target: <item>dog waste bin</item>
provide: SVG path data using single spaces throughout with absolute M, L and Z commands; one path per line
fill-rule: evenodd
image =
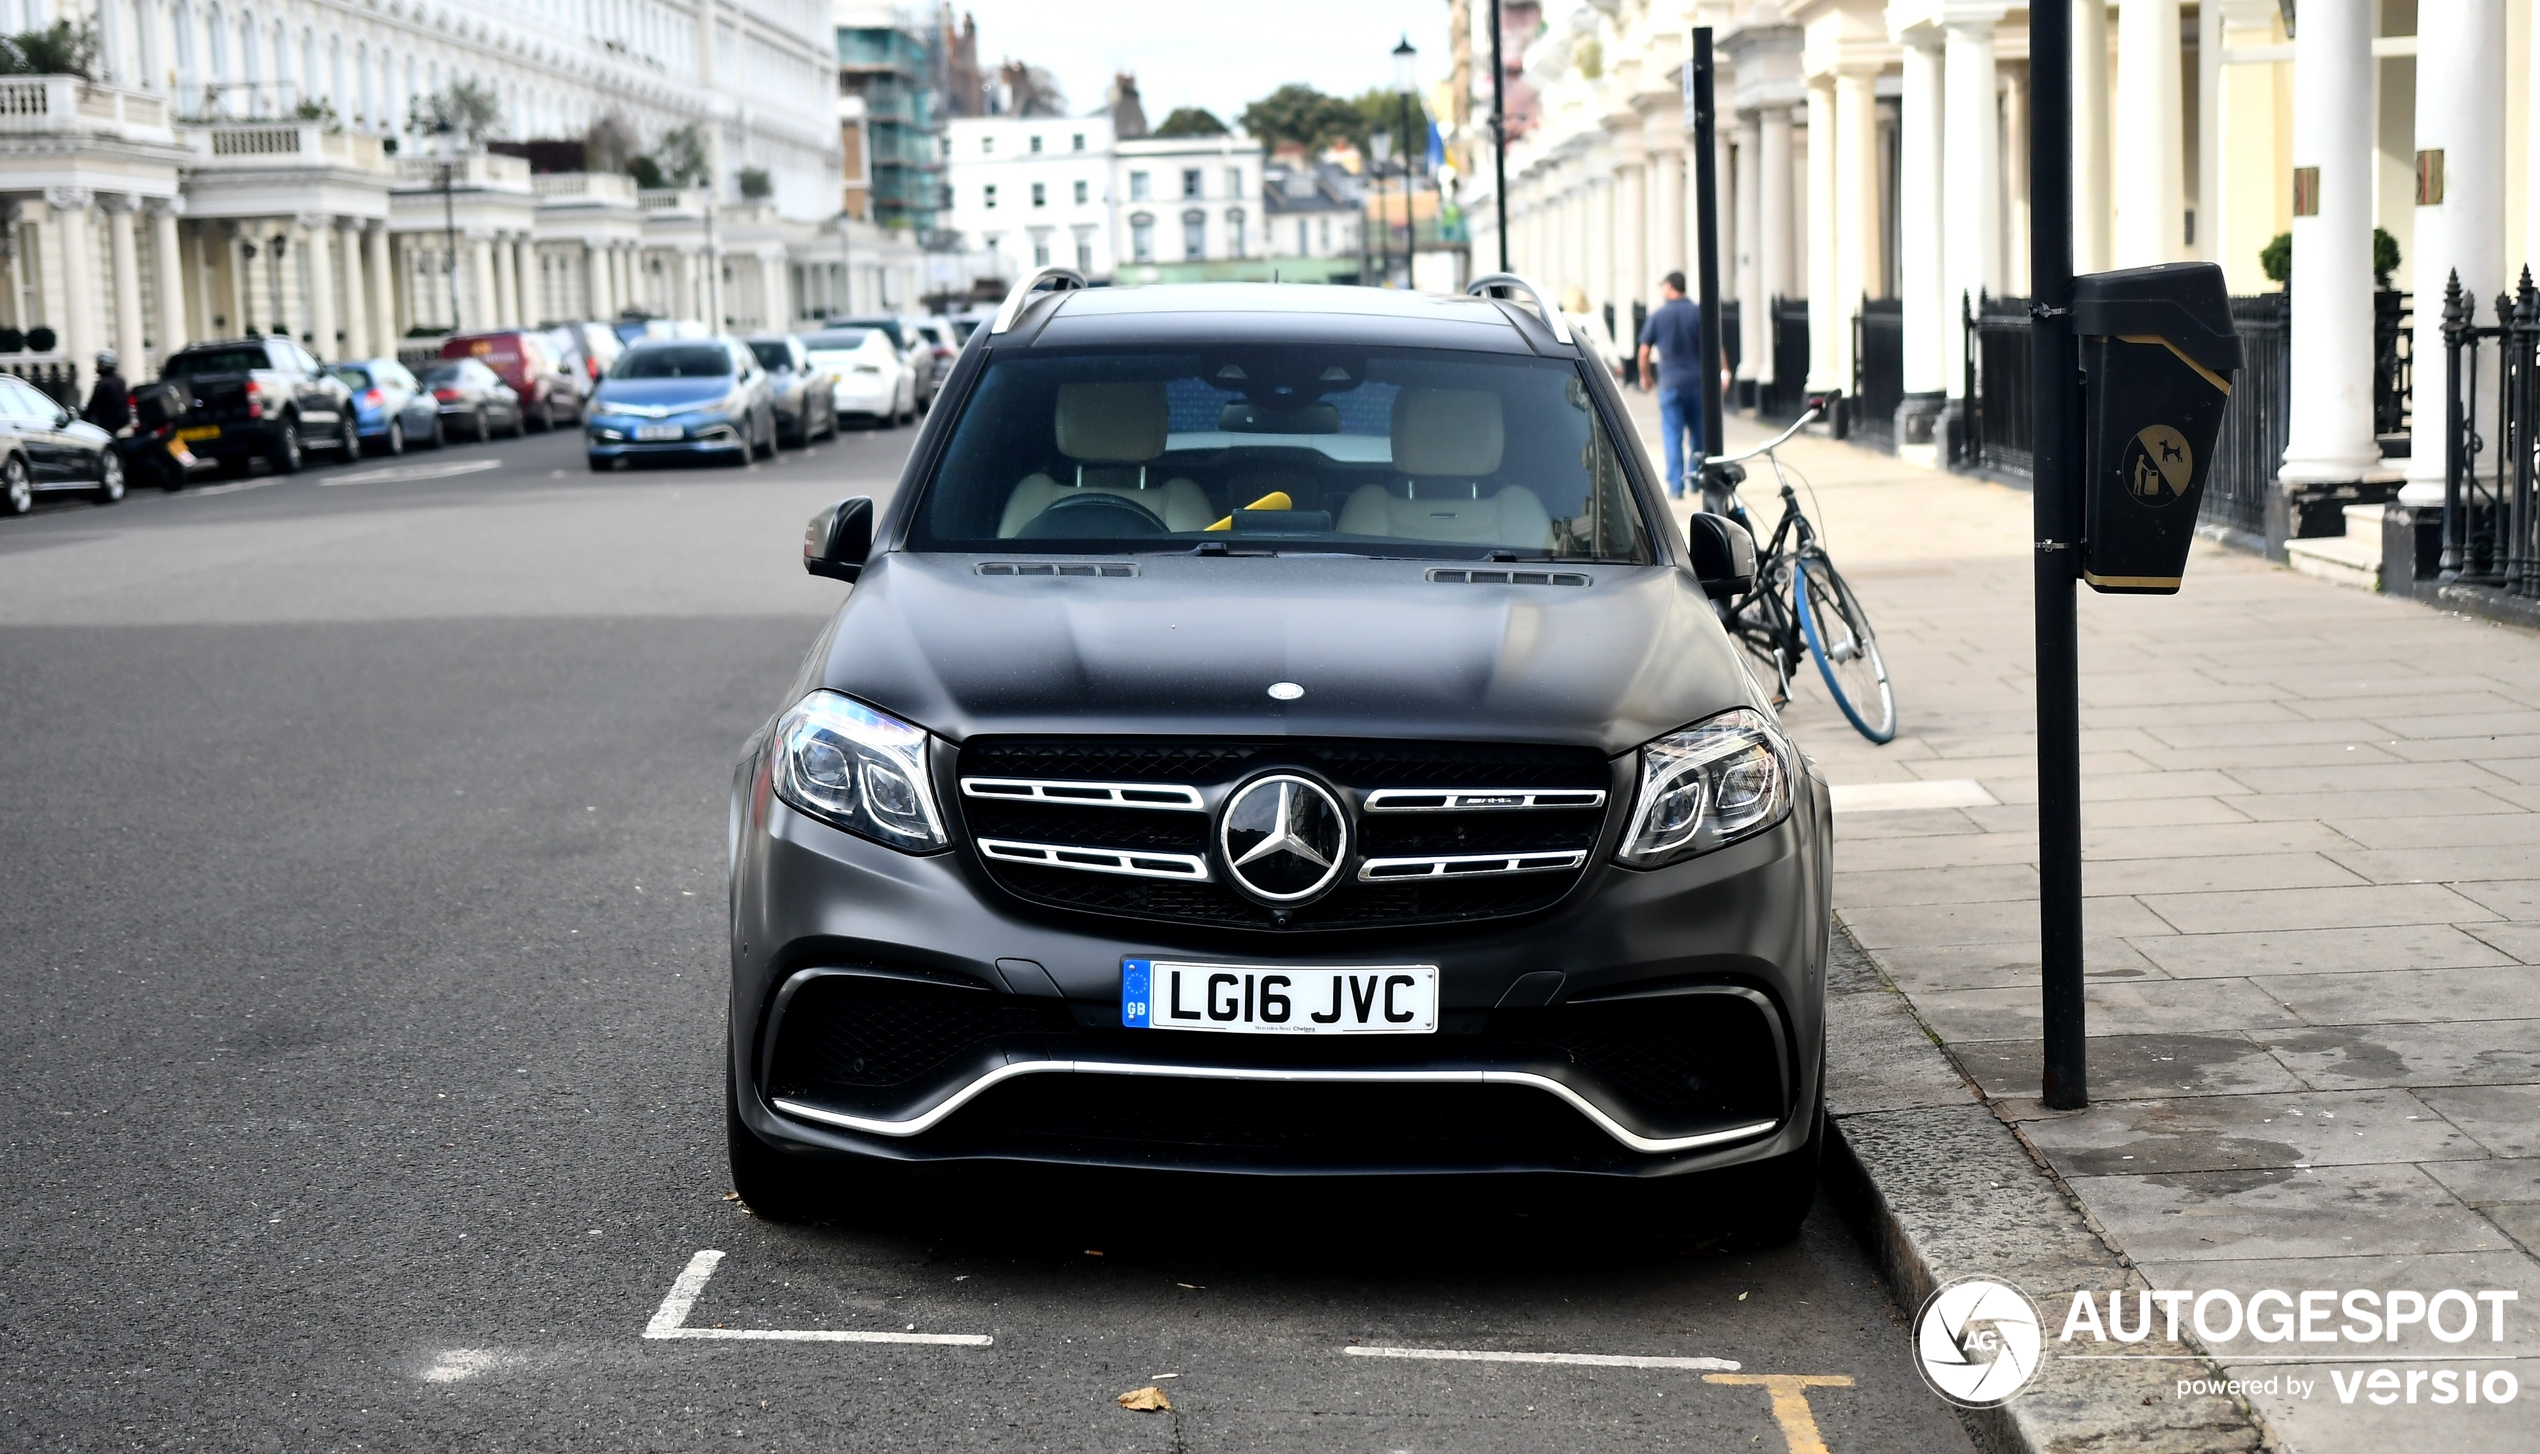
M 2085 275 L 2074 279 L 2073 319 L 2084 372 L 2086 459 L 2081 576 L 2093 589 L 2104 593 L 2169 594 L 2178 591 L 2212 457 L 2242 352 L 2231 318 L 2223 271 L 2213 263 L 2181 263 Z

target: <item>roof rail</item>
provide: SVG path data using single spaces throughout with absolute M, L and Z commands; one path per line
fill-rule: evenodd
M 1074 269 L 1057 266 L 1043 267 L 1019 282 L 1009 293 L 995 315 L 989 331 L 992 335 L 1005 333 L 1011 329 L 1034 292 L 1044 283 L 1050 284 L 1052 291 L 1080 290 L 1090 286 L 1084 276 Z
M 1514 291 L 1521 290 L 1530 298 L 1557 342 L 1566 345 L 1574 345 L 1574 339 L 1563 316 L 1543 290 L 1527 280 L 1513 273 L 1498 272 L 1475 279 L 1467 288 L 1467 295 L 1496 298 L 1508 298 Z

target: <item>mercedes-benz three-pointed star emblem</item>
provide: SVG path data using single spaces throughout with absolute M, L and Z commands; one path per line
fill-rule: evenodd
M 1295 904 L 1324 892 L 1339 875 L 1347 855 L 1348 823 L 1340 804 L 1326 788 L 1311 779 L 1291 774 L 1272 774 L 1251 781 L 1229 798 L 1219 825 L 1219 846 L 1232 878 L 1246 893 L 1271 904 Z

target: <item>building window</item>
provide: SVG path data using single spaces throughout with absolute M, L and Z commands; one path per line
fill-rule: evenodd
M 998 204 L 998 187 L 994 184 L 988 184 L 983 187 L 984 208 L 991 210 L 997 209 Z
M 994 154 L 995 146 L 995 137 L 991 135 L 983 135 L 981 139 L 981 154 L 986 155 Z
M 1330 254 L 1332 247 L 1331 222 L 1329 217 L 1319 219 L 1318 228 L 1321 252 L 1326 255 Z
M 1035 208 L 1042 208 L 1047 206 L 1047 188 L 1045 183 L 1035 182 L 1031 184 L 1031 205 Z
M 1129 174 L 1129 186 L 1130 200 L 1136 201 L 1150 200 L 1150 174 L 1143 171 L 1134 171 Z
M 1047 267 L 1051 265 L 1051 250 L 1049 233 L 1045 230 L 1035 230 L 1032 234 L 1033 263 L 1036 268 Z
M 1082 206 L 1089 203 L 1089 181 L 1080 178 L 1073 183 L 1073 200 L 1076 205 Z
M 1200 260 L 1206 256 L 1205 230 L 1206 214 L 1193 208 L 1182 215 L 1184 256 L 1189 260 Z
M 1089 227 L 1076 227 L 1074 232 L 1075 266 L 1081 272 L 1090 273 L 1094 270 L 1093 251 L 1093 229 Z
M 1203 171 L 1198 168 L 1187 168 L 1182 171 L 1182 187 L 1181 196 L 1186 199 L 1200 199 L 1203 195 Z
M 1071 151 L 1082 152 L 1086 147 L 1086 139 L 1084 133 L 1074 133 L 1071 138 Z
M 1135 262 L 1146 263 L 1154 261 L 1154 219 L 1150 214 L 1140 213 L 1132 215 L 1131 224 L 1132 257 Z
M 1044 149 L 1044 141 L 1042 136 L 1035 134 L 1030 137 L 1028 145 L 1029 151 L 1034 154 L 1041 154 Z
M 1299 218 L 1296 225 L 1296 251 L 1299 256 L 1312 256 L 1312 250 L 1309 244 L 1309 225 L 1307 219 Z
M 1234 258 L 1245 257 L 1245 236 L 1246 214 L 1240 208 L 1228 210 L 1225 215 L 1228 250 L 1228 256 Z
M 1232 197 L 1242 197 L 1245 193 L 1243 169 L 1236 167 L 1231 167 L 1226 170 L 1227 196 Z

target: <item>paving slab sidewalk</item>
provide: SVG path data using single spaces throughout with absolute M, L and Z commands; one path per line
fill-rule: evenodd
M 1808 479 L 1804 501 L 1876 625 L 1899 696 L 1901 735 L 1881 748 L 1851 732 L 1816 681 L 1803 682 L 1785 720 L 1837 785 L 1957 782 L 1979 806 L 1839 814 L 1836 905 L 1842 923 L 1984 1108 L 2057 1182 L 2104 1244 L 2154 1288 L 2508 1290 L 2501 1341 L 2442 1343 L 2414 1328 L 2385 1352 L 2540 1379 L 2540 932 L 2540 635 L 2341 588 L 2217 547 L 2199 546 L 2180 597 L 2081 599 L 2080 618 L 2092 1107 L 2062 1114 L 2039 1105 L 2029 496 L 1830 442 L 1802 439 L 1784 454 Z M 2251 1399 L 2274 1441 L 2310 1454 L 2540 1450 L 2540 1393 L 2516 1407 L 2434 1405 L 2418 1379 L 2391 1405 L 2338 1393 L 2315 1358 L 2341 1349 L 2257 1342 L 2194 1338 L 2233 1378 L 2278 1379 Z M 1833 1060 L 1872 1068 L 1829 1094 L 1860 1142 L 1906 1078 L 1850 1018 L 1837 1014 Z M 2244 1447 L 2244 1433 L 2168 1417 L 2158 1448 Z M 2066 1286 L 2031 1288 L 2057 1326 L 2076 1285 Z

